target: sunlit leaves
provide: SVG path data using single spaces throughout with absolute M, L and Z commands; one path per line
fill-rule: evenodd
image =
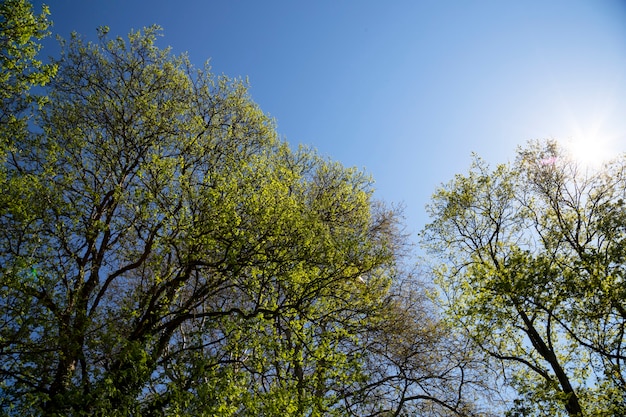
M 29 116 L 27 109 L 33 103 L 43 104 L 45 97 L 32 94 L 33 87 L 41 86 L 47 84 L 56 71 L 56 65 L 44 64 L 36 57 L 41 46 L 38 41 L 48 35 L 49 22 L 47 18 L 49 12 L 47 7 L 43 6 L 40 15 L 34 14 L 32 5 L 27 0 L 7 0 L 0 3 L 0 83 L 1 87 L 0 92 L 0 160 L 4 161 L 7 151 L 16 152 L 20 150 L 16 139 L 22 137 L 25 132 L 26 122 Z
M 212 76 L 209 68 L 195 69 L 187 59 L 155 46 L 159 29 L 154 27 L 112 40 L 101 27 L 97 43 L 84 43 L 77 34 L 64 43 L 58 74 L 49 87 L 49 101 L 37 115 L 37 131 L 20 138 L 20 149 L 4 166 L 14 188 L 4 196 L 8 204 L 1 217 L 4 306 L 0 371 L 6 380 L 0 404 L 5 411 L 57 415 L 99 414 L 262 415 L 328 415 L 346 413 L 352 405 L 345 400 L 366 384 L 363 357 L 368 354 L 370 335 L 401 310 L 386 312 L 393 269 L 405 242 L 398 232 L 395 212 L 372 200 L 371 178 L 360 172 L 322 158 L 307 148 L 293 150 L 278 140 L 273 121 L 251 101 L 244 81 Z
M 526 148 L 520 149 L 515 165 L 501 165 L 492 170 L 482 161 L 476 160 L 466 176 L 460 175 L 437 191 L 429 208 L 433 221 L 426 228 L 423 236 L 426 245 L 446 261 L 447 267 L 438 268 L 438 282 L 442 289 L 451 323 L 459 323 L 490 356 L 504 363 L 504 375 L 521 394 L 510 415 L 579 414 L 620 415 L 620 402 L 603 395 L 602 391 L 624 392 L 624 373 L 614 369 L 623 369 L 624 319 L 622 297 L 624 220 L 622 205 L 624 198 L 624 159 L 618 159 L 597 171 L 582 170 L 553 142 L 530 142 Z
M 245 81 L 212 74 L 209 65 L 196 69 L 187 58 L 158 47 L 159 27 L 151 27 L 114 39 L 106 26 L 99 29 L 97 42 L 84 42 L 78 34 L 61 43 L 62 55 L 50 66 L 36 61 L 37 39 L 45 34 L 47 9 L 35 17 L 26 1 L 5 1 L 0 10 L 8 16 L 0 30 L 15 30 L 1 74 L 11 87 L 3 91 L 3 109 L 12 130 L 2 129 L 3 151 L 0 210 L 0 413 L 11 415 L 107 415 L 271 416 L 394 415 L 473 415 L 475 396 L 486 385 L 478 378 L 475 346 L 437 317 L 416 278 L 405 269 L 403 257 L 410 251 L 397 210 L 373 199 L 372 178 L 357 169 L 345 167 L 304 147 L 294 149 L 278 139 L 274 122 L 251 100 Z M 33 101 L 28 91 L 36 85 L 46 94 L 27 124 L 25 111 Z M 506 198 L 511 191 L 483 176 L 484 193 Z M 460 212 L 481 203 L 466 191 L 453 209 Z

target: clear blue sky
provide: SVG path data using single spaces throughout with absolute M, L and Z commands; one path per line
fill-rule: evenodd
M 263 0 L 48 0 L 55 33 L 67 38 L 74 30 L 93 40 L 97 26 L 108 25 L 113 35 L 125 35 L 130 31 L 157 23 L 165 29 L 161 46 L 172 46 L 175 53 L 187 52 L 197 66 L 209 59 L 215 73 L 250 78 L 252 99 L 277 120 L 279 134 L 294 146 L 300 143 L 310 145 L 329 158 L 364 169 L 374 176 L 378 197 L 388 202 L 404 203 L 408 230 L 415 233 L 427 222 L 424 206 L 438 185 L 467 170 L 474 151 L 493 164 L 513 159 L 515 148 L 528 140 L 550 137 L 566 141 L 582 137 L 608 142 L 614 152 L 626 152 L 626 0 L 551 1 L 345 0 Z M 42 1 L 34 1 L 37 11 Z M 55 52 L 50 46 L 44 54 Z

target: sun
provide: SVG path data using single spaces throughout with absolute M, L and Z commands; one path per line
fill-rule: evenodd
M 614 156 L 607 140 L 592 136 L 573 138 L 565 144 L 566 147 L 572 155 L 573 159 L 584 167 L 591 168 L 598 168 Z
M 613 112 L 608 109 L 596 109 L 596 111 L 588 111 L 589 115 L 584 118 L 576 118 L 572 117 L 569 121 L 569 134 L 563 136 L 563 140 L 558 140 L 575 162 L 581 167 L 588 170 L 599 170 L 605 164 L 617 157 L 623 147 L 624 137 L 623 125 L 615 125 L 610 116 Z
M 585 169 L 597 170 L 602 168 L 602 166 L 618 156 L 617 144 L 621 141 L 619 134 L 613 134 L 605 129 L 592 129 L 585 132 L 579 130 L 577 134 L 567 140 L 561 142 L 564 147 L 570 154 L 573 159 L 580 166 Z

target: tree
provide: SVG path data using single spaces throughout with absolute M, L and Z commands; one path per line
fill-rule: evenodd
M 6 203 L 0 210 L 0 412 L 9 415 L 292 415 L 296 416 L 353 415 L 359 409 L 376 415 L 375 402 L 365 394 L 402 383 L 401 375 L 390 378 L 368 366 L 376 355 L 383 360 L 409 355 L 408 350 L 385 357 L 379 347 L 386 329 L 405 327 L 410 344 L 433 342 L 433 323 L 401 322 L 411 305 L 392 290 L 403 273 L 398 265 L 408 243 L 398 229 L 398 213 L 373 199 L 370 177 L 322 158 L 304 147 L 294 151 L 278 139 L 273 122 L 251 101 L 244 82 L 211 75 L 209 68 L 195 69 L 186 58 L 155 46 L 159 29 L 154 27 L 112 40 L 101 27 L 97 43 L 84 43 L 77 34 L 64 44 L 57 75 L 47 90 L 49 98 L 34 120 L 35 128 L 10 149 L 1 186 Z M 447 404 L 447 388 L 422 395 L 404 396 L 389 409 L 400 415 L 408 403 Z M 469 401 L 457 398 L 443 410 L 462 416 Z M 420 378 L 408 383 L 414 393 L 428 376 L 427 367 Z M 404 357 L 402 365 L 416 370 L 419 364 Z M 448 378 L 453 391 L 467 382 Z
M 624 333 L 626 321 L 624 295 L 626 218 L 624 207 L 626 192 L 626 159 L 621 157 L 596 170 L 583 168 L 553 141 L 529 142 L 526 148 L 519 149 L 514 165 L 500 165 L 492 170 L 481 160 L 476 158 L 467 176 L 460 175 L 437 191 L 428 210 L 433 220 L 423 231 L 424 244 L 444 261 L 436 272 L 449 319 L 464 329 L 477 344 L 494 359 L 502 363 L 505 380 L 518 390 L 518 396 L 510 415 L 624 415 L 626 403 Z
M 482 359 L 473 343 L 456 330 L 440 319 L 428 297 L 430 289 L 414 275 L 408 274 L 396 281 L 386 304 L 384 324 L 375 329 L 371 329 L 366 336 L 367 353 L 364 358 L 367 377 L 365 385 L 355 392 L 354 398 L 348 398 L 355 403 L 351 415 L 360 416 L 493 416 L 500 415 L 492 400 L 493 392 Z M 360 396 L 365 396 L 368 400 L 364 402 Z

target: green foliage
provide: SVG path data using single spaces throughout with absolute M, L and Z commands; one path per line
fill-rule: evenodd
M 33 87 L 42 86 L 49 82 L 56 70 L 55 65 L 44 64 L 36 58 L 41 46 L 36 42 L 49 34 L 48 30 L 50 25 L 47 19 L 49 12 L 48 8 L 44 5 L 40 15 L 35 15 L 29 2 L 25 0 L 3 0 L 0 4 L 0 84 L 2 88 L 0 92 L 0 158 L 4 159 L 7 151 L 15 145 L 14 138 L 23 135 L 27 117 L 26 111 L 29 105 L 34 102 L 43 103 L 44 98 L 33 95 L 29 92 Z
M 451 325 L 462 327 L 478 345 L 495 360 L 504 363 L 504 377 L 521 395 L 510 415 L 622 415 L 626 389 L 623 354 L 626 319 L 624 307 L 624 243 L 626 224 L 622 208 L 626 190 L 626 161 L 622 157 L 596 171 L 583 171 L 553 142 L 533 142 L 520 151 L 514 166 L 501 165 L 492 170 L 478 158 L 466 176 L 459 176 L 436 192 L 429 208 L 433 220 L 423 232 L 424 244 L 445 261 L 436 273 Z
M 470 355 L 445 353 L 452 337 L 445 337 L 424 301 L 408 291 L 412 281 L 398 265 L 407 245 L 398 227 L 397 213 L 372 199 L 371 179 L 361 172 L 319 157 L 308 148 L 293 150 L 277 138 L 274 123 L 251 101 L 244 81 L 211 75 L 210 68 L 194 68 L 185 56 L 175 56 L 155 45 L 160 29 L 154 26 L 124 38 L 109 38 L 107 28 L 100 28 L 97 43 L 84 43 L 77 34 L 62 44 L 63 54 L 51 68 L 59 68 L 32 123 L 35 130 L 16 137 L 15 146 L 9 147 L 1 184 L 4 204 L 0 213 L 1 306 L 0 335 L 0 411 L 8 415 L 101 415 L 314 416 L 366 414 L 378 411 L 430 410 L 423 415 L 469 414 L 471 402 L 463 398 Z M 45 71 L 32 57 L 25 75 Z

